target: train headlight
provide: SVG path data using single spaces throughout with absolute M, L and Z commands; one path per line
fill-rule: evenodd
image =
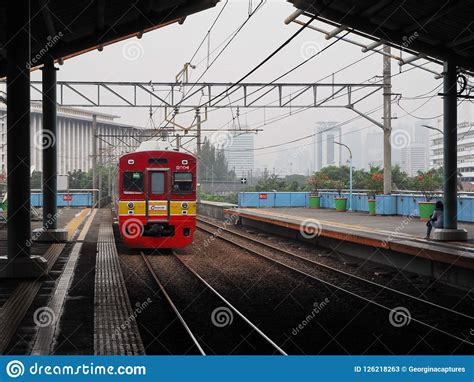
M 128 206 L 129 209 L 134 209 L 135 206 L 133 202 L 129 202 L 127 206 Z
M 181 205 L 183 209 L 188 209 L 189 208 L 189 204 L 187 202 L 183 202 Z

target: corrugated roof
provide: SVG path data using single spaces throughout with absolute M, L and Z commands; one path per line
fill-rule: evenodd
M 189 15 L 214 6 L 219 0 L 108 0 L 76 0 L 72 1 L 56 0 L 35 0 L 30 2 L 31 10 L 31 56 L 34 60 L 34 66 L 39 66 L 50 56 L 56 59 L 67 58 L 114 42 L 128 37 L 164 26 L 174 22 L 181 21 Z M 7 14 L 7 0 L 0 0 L 0 77 L 5 77 L 6 69 L 7 17 L 15 17 Z
M 289 0 L 298 8 L 305 11 L 309 15 L 313 15 L 353 28 L 362 33 L 384 40 L 408 50 L 426 54 L 438 60 L 443 61 L 450 57 L 456 60 L 460 66 L 469 71 L 474 72 L 474 0 L 418 0 L 414 1 L 386 0 Z

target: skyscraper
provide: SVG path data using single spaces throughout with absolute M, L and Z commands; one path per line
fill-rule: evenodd
M 225 155 L 228 162 L 228 169 L 234 171 L 237 177 L 247 177 L 251 176 L 254 169 L 254 146 L 255 134 L 235 134 L 230 141 L 230 145 L 224 150 Z
M 341 146 L 336 146 L 335 141 L 341 142 L 341 128 L 336 126 L 337 122 L 318 122 L 315 130 L 314 139 L 314 149 L 315 171 L 319 171 L 323 167 L 331 165 L 342 165 L 342 157 Z
M 410 176 L 417 175 L 418 171 L 424 171 L 427 169 L 426 152 L 426 145 L 423 143 L 411 143 L 410 145 L 401 149 L 401 169 L 405 172 Z

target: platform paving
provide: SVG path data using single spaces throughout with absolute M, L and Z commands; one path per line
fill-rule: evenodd
M 97 249 L 94 301 L 95 310 L 94 317 L 94 351 L 96 355 L 144 355 L 145 351 L 135 318 L 135 313 L 132 309 L 121 269 L 110 217 L 100 225 Z
M 366 213 L 352 212 L 338 212 L 334 210 L 301 208 L 238 208 L 226 211 L 226 213 L 238 215 L 242 217 L 301 231 L 306 226 L 315 225 L 318 231 L 318 235 L 344 241 L 401 252 L 417 256 L 427 257 L 431 260 L 449 264 L 456 263 L 457 266 L 474 269 L 474 224 L 460 224 L 460 228 L 468 230 L 469 241 L 465 242 L 438 242 L 424 239 L 426 232 L 426 223 L 421 221 L 417 217 L 387 216 L 371 216 Z
M 35 279 L 12 279 L 2 280 L 0 287 L 0 352 L 4 353 L 11 341 L 21 323 L 25 318 L 30 307 L 44 285 L 54 281 L 54 277 L 46 276 L 47 277 Z M 66 229 L 71 239 L 77 233 L 77 229 L 83 222 L 89 210 L 79 209 L 63 209 L 58 215 L 58 226 Z M 52 244 L 31 242 L 31 254 L 44 257 L 47 261 L 48 268 L 48 272 L 52 270 L 58 259 L 64 251 L 66 247 L 66 243 L 56 243 Z M 0 255 L 6 255 L 7 241 L 6 229 L 0 228 Z M 31 223 L 34 229 L 41 227 L 41 222 L 35 221 Z

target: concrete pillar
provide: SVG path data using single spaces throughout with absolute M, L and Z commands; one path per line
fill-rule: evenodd
M 443 152 L 444 158 L 444 222 L 444 229 L 436 229 L 433 233 L 433 239 L 437 240 L 452 241 L 467 240 L 467 234 L 466 230 L 458 229 L 457 224 L 457 68 L 456 63 L 452 60 L 447 60 L 444 65 L 444 91 L 443 102 L 444 124 L 443 128 L 444 148 Z
M 59 216 L 57 208 L 57 108 L 56 85 L 56 73 L 57 69 L 54 66 L 54 61 L 50 60 L 44 66 L 42 72 L 43 97 L 42 100 L 43 117 L 42 130 L 42 145 L 43 199 L 43 228 L 34 231 L 34 237 L 36 241 L 47 242 L 63 242 L 67 241 L 67 231 L 63 229 L 58 229 L 57 223 Z
M 383 60 L 383 76 L 384 92 L 383 96 L 384 100 L 383 146 L 384 168 L 384 194 L 387 195 L 391 194 L 392 190 L 392 183 L 391 144 L 391 134 L 392 130 L 391 123 L 392 118 L 391 113 L 391 58 L 387 55 L 391 55 L 391 49 L 389 45 L 384 45 L 383 49 L 384 53 Z
M 29 0 L 18 0 L 14 2 L 8 2 L 7 11 L 7 111 L 7 142 L 8 146 L 7 159 L 7 190 L 8 194 L 7 247 L 7 256 L 0 257 L 0 277 L 39 277 L 46 273 L 47 265 L 46 260 L 40 256 L 31 257 L 31 230 L 30 215 L 31 211 L 30 188 L 30 165 L 31 161 L 30 142 L 30 101 L 29 38 L 28 30 L 29 20 Z

